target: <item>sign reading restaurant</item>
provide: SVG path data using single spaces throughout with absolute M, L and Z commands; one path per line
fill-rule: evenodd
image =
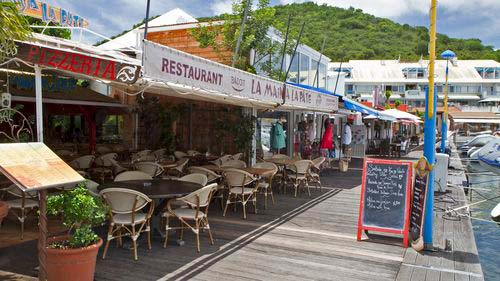
M 149 41 L 145 41 L 144 46 L 144 76 L 152 79 L 186 85 L 206 90 L 268 102 L 279 104 L 283 104 L 283 91 L 284 83 L 260 76 L 249 73 L 198 57 L 164 46 Z M 330 112 L 338 109 L 338 98 L 334 96 L 324 94 L 311 90 L 290 85 L 286 85 L 285 101 L 285 105 L 305 107 L 310 109 Z
M 126 63 L 81 53 L 31 43 L 21 42 L 17 42 L 18 48 L 16 57 L 31 63 L 84 75 L 95 77 L 100 79 L 131 84 L 135 83 L 139 77 L 141 66 Z

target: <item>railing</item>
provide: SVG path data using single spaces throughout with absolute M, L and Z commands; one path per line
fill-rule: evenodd
M 462 105 L 458 106 L 457 104 L 457 106 L 461 111 L 466 112 L 487 112 L 500 113 L 500 110 L 498 106 L 478 106 Z

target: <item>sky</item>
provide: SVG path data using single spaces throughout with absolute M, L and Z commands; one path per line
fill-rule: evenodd
M 458 38 L 477 38 L 487 45 L 492 45 L 496 48 L 500 48 L 500 0 L 438 0 L 438 18 L 437 31 Z M 106 36 L 112 36 L 130 28 L 145 17 L 146 0 L 87 0 L 81 1 L 45 0 L 47 3 L 65 8 L 74 13 L 86 18 L 90 21 L 90 29 Z M 315 0 L 316 3 L 346 8 L 352 7 L 361 9 L 365 12 L 380 17 L 385 17 L 400 23 L 429 26 L 428 14 L 430 6 L 430 0 Z M 157 15 L 162 14 L 174 8 L 180 8 L 195 17 L 210 16 L 231 11 L 231 4 L 233 0 L 151 0 L 151 10 L 150 15 Z M 271 5 L 308 2 L 304 0 L 271 0 Z M 97 41 L 95 37 L 87 37 L 88 42 Z

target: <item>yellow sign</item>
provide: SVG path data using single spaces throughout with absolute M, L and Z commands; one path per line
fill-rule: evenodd
M 84 181 L 84 178 L 74 170 L 60 158 L 43 143 L 5 143 L 0 145 L 0 172 L 21 188 L 24 190 L 38 190 L 53 187 L 57 187 L 69 184 L 75 184 Z
M 45 22 L 52 22 L 58 24 L 62 26 L 77 27 L 88 27 L 89 23 L 87 20 L 62 8 L 52 6 L 42 1 L 36 0 L 11 0 L 18 5 L 19 12 L 24 15 L 40 19 Z

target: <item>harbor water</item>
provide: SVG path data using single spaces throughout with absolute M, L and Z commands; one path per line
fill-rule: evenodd
M 490 214 L 491 210 L 500 202 L 500 198 L 492 199 L 471 207 L 472 226 L 473 226 L 476 243 L 485 280 L 488 281 L 500 280 L 500 225 L 492 222 Z M 484 167 L 477 163 L 470 162 L 465 164 L 469 173 L 478 173 L 469 175 L 469 182 L 472 188 L 479 188 L 480 190 L 473 191 L 473 197 L 472 202 L 477 202 L 484 199 L 496 197 L 500 195 L 500 175 L 495 175 L 486 171 Z

